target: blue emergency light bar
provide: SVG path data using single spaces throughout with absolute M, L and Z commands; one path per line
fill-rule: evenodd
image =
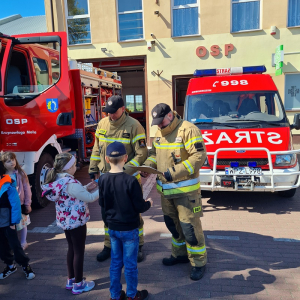
M 199 70 L 195 70 L 194 75 L 196 77 L 214 76 L 219 75 L 226 75 L 245 74 L 260 74 L 267 71 L 265 66 L 252 66 L 250 67 L 235 67 L 219 69 L 209 69 Z
M 251 167 L 257 167 L 257 162 L 255 161 L 251 161 L 253 162 L 248 162 L 248 166 Z
M 230 167 L 235 168 L 235 167 L 239 167 L 239 162 L 230 162 Z

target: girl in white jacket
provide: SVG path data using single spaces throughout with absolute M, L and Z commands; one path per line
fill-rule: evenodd
M 42 187 L 43 191 L 42 195 L 47 197 L 50 201 L 54 201 L 56 205 L 56 218 L 57 226 L 64 230 L 68 244 L 67 260 L 68 274 L 66 289 L 72 289 L 72 294 L 79 294 L 91 290 L 96 284 L 92 281 L 85 281 L 83 278 L 83 267 L 85 244 L 87 228 L 86 224 L 90 218 L 87 202 L 93 202 L 99 198 L 99 191 L 89 192 L 97 187 L 97 183 L 91 183 L 86 186 L 84 186 L 72 176 L 76 173 L 76 160 L 74 156 L 68 153 L 62 153 L 55 156 L 54 167 L 47 173 L 46 183 Z

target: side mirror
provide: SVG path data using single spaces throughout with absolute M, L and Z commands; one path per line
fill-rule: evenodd
M 292 125 L 291 124 L 291 129 L 295 129 L 299 130 L 300 128 L 300 114 L 295 114 L 294 117 L 294 121 Z

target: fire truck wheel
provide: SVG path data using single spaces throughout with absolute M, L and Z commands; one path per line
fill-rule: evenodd
M 278 194 L 279 196 L 287 198 L 290 198 L 294 196 L 296 192 L 296 189 L 292 189 L 284 191 L 279 191 Z
M 38 162 L 35 166 L 35 174 L 36 175 L 31 178 L 30 183 L 32 186 L 32 200 L 34 207 L 38 208 L 42 208 L 46 207 L 49 202 L 49 200 L 45 197 L 41 197 L 42 190 L 41 189 L 41 184 L 43 184 L 43 181 L 45 176 L 48 169 L 53 167 L 54 160 L 52 156 L 48 153 L 43 153 L 45 154 L 42 154 Z

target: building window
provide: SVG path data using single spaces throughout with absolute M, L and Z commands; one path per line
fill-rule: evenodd
M 118 16 L 119 41 L 135 40 L 139 39 L 143 39 L 144 35 L 143 30 L 143 15 L 142 0 L 117 0 Z
M 242 31 L 259 29 L 260 27 L 260 0 L 232 0 L 232 32 L 237 32 Z
M 91 43 L 90 19 L 88 0 L 65 0 L 66 6 L 66 12 L 68 37 L 69 45 Z
M 285 99 L 284 103 L 286 111 L 287 110 L 300 110 L 300 74 L 286 74 L 285 77 Z
M 126 95 L 125 101 L 126 103 L 126 109 L 130 110 L 128 111 L 131 112 L 142 112 L 144 111 L 143 104 L 143 96 L 141 95 Z
M 288 5 L 288 27 L 291 27 L 300 26 L 300 0 L 289 0 Z
M 172 0 L 172 35 L 173 37 L 193 35 L 199 34 L 199 0 Z

